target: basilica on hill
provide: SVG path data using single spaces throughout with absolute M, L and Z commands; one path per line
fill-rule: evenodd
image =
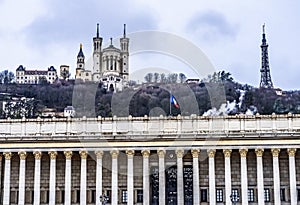
M 99 24 L 97 24 L 97 30 L 96 35 L 93 39 L 93 68 L 87 68 L 85 64 L 85 57 L 81 43 L 80 48 L 77 58 L 76 79 L 80 79 L 83 81 L 87 81 L 102 82 L 105 88 L 111 90 L 116 91 L 120 91 L 127 84 L 129 76 L 129 48 L 129 38 L 126 37 L 126 26 L 124 23 L 124 30 L 122 38 L 120 38 L 120 48 L 116 48 L 113 44 L 112 37 L 110 40 L 110 44 L 107 48 L 102 48 L 102 44 L 103 40 L 99 33 Z

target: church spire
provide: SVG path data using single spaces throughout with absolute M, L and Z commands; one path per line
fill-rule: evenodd
M 261 72 L 261 76 L 260 87 L 271 88 L 273 88 L 273 84 L 271 78 L 270 70 L 269 65 L 268 48 L 268 46 L 266 38 L 265 27 L 265 23 L 262 28 L 263 31 L 262 36 L 262 43 L 261 47 L 262 53 L 262 65 L 260 72 Z
M 99 38 L 99 23 L 97 23 L 97 32 L 96 37 Z
M 124 26 L 123 37 L 126 38 L 126 24 L 124 24 Z

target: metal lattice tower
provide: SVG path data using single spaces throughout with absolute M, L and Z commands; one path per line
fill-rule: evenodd
M 262 43 L 261 47 L 262 51 L 262 66 L 260 72 L 261 72 L 261 76 L 260 87 L 271 88 L 273 88 L 273 84 L 271 78 L 270 70 L 269 65 L 268 48 L 268 46 L 266 38 L 265 29 L 265 25 L 263 25 Z

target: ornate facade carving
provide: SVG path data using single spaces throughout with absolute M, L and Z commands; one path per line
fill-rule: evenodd
M 198 158 L 200 151 L 201 150 L 197 149 L 193 148 L 191 151 L 191 153 L 193 157 L 194 158 Z
M 80 151 L 79 152 L 79 153 L 81 157 L 81 159 L 87 159 L 88 155 L 88 152 L 86 150 L 82 150 Z
M 25 151 L 21 151 L 19 152 L 18 153 L 18 154 L 20 158 L 20 160 L 25 160 L 27 156 L 27 153 Z
M 110 150 L 111 157 L 112 155 L 112 159 L 117 159 L 119 154 L 119 151 L 117 150 L 112 150 L 111 152 Z
M 3 154 L 6 160 L 10 160 L 12 156 L 12 153 L 10 152 L 4 152 Z
M 176 152 L 177 158 L 183 158 L 184 154 L 184 150 L 182 149 L 177 149 Z
M 126 150 L 126 154 L 129 156 L 134 156 L 135 152 L 134 150 Z
M 73 155 L 72 151 L 64 151 L 64 154 L 67 160 L 70 160 L 72 157 L 72 153 Z
M 36 160 L 40 160 L 42 156 L 42 152 L 38 151 L 34 151 L 33 154 Z
M 280 151 L 280 149 L 278 148 L 272 148 L 271 150 L 273 157 L 279 157 Z
M 231 157 L 232 150 L 230 149 L 224 149 L 223 152 L 225 157 Z
M 288 150 L 287 148 L 288 155 L 291 157 L 295 157 L 296 151 L 296 149 L 294 148 L 289 148 Z
M 256 148 L 258 149 L 255 149 L 255 154 L 256 152 L 257 157 L 262 157 L 264 152 L 264 149 L 260 148 Z
M 166 151 L 162 149 L 158 149 L 160 150 L 157 150 L 158 157 L 160 158 L 164 158 L 165 156 Z
M 55 151 L 49 151 L 48 154 L 50 155 L 50 159 L 53 160 L 55 160 L 57 156 L 57 152 Z
M 207 150 L 207 151 L 209 158 L 214 158 L 215 156 L 216 150 L 214 149 L 211 149 Z
M 104 152 L 101 150 L 97 150 L 96 152 L 95 150 L 95 154 L 97 158 L 98 159 L 99 159 L 103 158 Z
M 150 150 L 144 149 L 146 150 L 142 150 L 141 152 L 144 158 L 145 157 L 149 157 L 150 155 Z
M 244 148 L 240 149 L 239 150 L 240 156 L 243 157 L 247 157 L 248 149 Z

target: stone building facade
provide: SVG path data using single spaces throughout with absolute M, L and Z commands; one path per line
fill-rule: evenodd
M 0 147 L 1 157 L 0 170 L 1 204 L 94 204 L 101 205 L 100 196 L 108 196 L 107 204 L 141 204 L 145 205 L 168 204 L 174 205 L 223 204 L 231 204 L 230 195 L 239 194 L 239 204 L 245 205 L 250 204 L 300 204 L 300 154 L 298 150 L 300 145 L 300 115 L 282 115 L 260 116 L 253 116 L 213 117 L 215 118 L 194 116 L 184 117 L 180 116 L 172 118 L 163 117 L 123 118 L 87 118 L 0 120 Z

